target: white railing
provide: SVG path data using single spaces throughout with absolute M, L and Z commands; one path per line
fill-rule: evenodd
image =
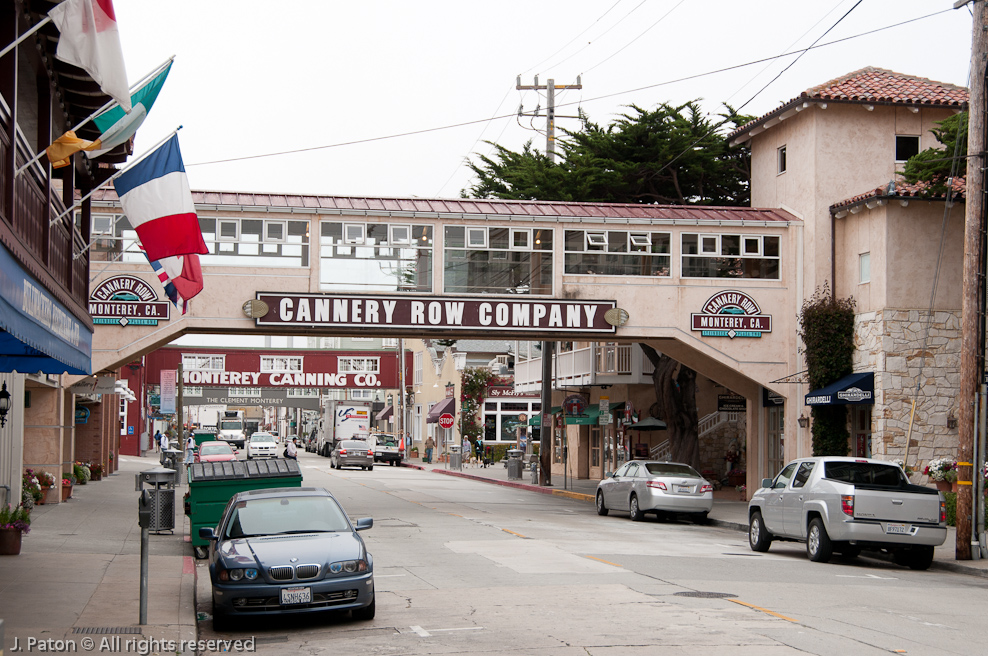
M 597 346 L 595 350 L 596 372 L 601 374 L 628 375 L 632 374 L 632 362 L 633 350 L 631 345 L 608 345 L 604 346 Z
M 651 448 L 650 453 L 650 459 L 654 460 L 667 461 L 671 460 L 671 443 L 668 439 Z
M 745 413 L 735 412 L 721 412 L 715 411 L 700 419 L 698 423 L 698 436 L 703 437 L 726 423 L 736 423 L 740 420 L 745 417 Z

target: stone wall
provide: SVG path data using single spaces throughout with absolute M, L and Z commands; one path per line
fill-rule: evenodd
M 959 312 L 936 311 L 932 315 L 926 310 L 885 310 L 856 316 L 854 371 L 875 371 L 875 404 L 872 415 L 872 447 L 874 457 L 889 460 L 902 460 L 906 455 L 906 436 L 909 432 L 912 401 L 916 401 L 907 464 L 920 473 L 930 459 L 942 457 L 956 458 L 958 428 L 948 428 L 948 418 L 958 417 L 957 399 L 960 387 L 961 330 Z M 927 482 L 924 477 L 913 482 Z

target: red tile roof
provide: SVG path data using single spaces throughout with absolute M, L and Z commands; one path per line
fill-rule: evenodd
M 932 196 L 928 194 L 929 185 L 925 183 L 912 184 L 901 182 L 897 182 L 892 190 L 886 185 L 838 202 L 830 206 L 830 213 L 834 214 L 868 202 L 874 200 L 885 200 L 897 198 L 923 198 L 929 200 L 943 201 L 947 198 L 943 195 Z M 952 179 L 952 200 L 964 200 L 966 196 L 966 180 L 962 177 Z
M 384 216 L 408 216 L 416 213 L 424 218 L 461 218 L 501 216 L 535 220 L 577 219 L 602 220 L 622 219 L 648 221 L 652 220 L 690 223 L 699 221 L 734 222 L 746 221 L 769 222 L 793 222 L 799 220 L 785 210 L 743 207 L 683 206 L 608 203 L 590 203 L 485 199 L 436 199 L 381 197 L 348 197 L 240 192 L 192 191 L 195 205 L 213 205 L 219 208 L 262 208 L 273 211 L 291 211 L 305 208 L 315 213 Z M 92 197 L 93 202 L 119 202 L 113 188 L 99 189 Z
M 774 110 L 740 127 L 727 136 L 733 141 L 777 116 L 797 106 L 807 102 L 823 103 L 886 104 L 951 108 L 966 110 L 969 99 L 969 92 L 967 88 L 873 67 L 867 67 L 805 90 L 798 96 Z

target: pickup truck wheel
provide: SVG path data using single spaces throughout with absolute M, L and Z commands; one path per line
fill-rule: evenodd
M 644 518 L 644 513 L 640 509 L 638 500 L 637 496 L 633 494 L 630 498 L 630 519 L 633 521 L 642 521 Z
M 832 555 L 832 543 L 820 518 L 814 518 L 810 523 L 808 528 L 806 546 L 808 556 L 811 561 L 825 563 L 829 561 Z
M 930 546 L 923 546 L 915 548 L 909 552 L 908 567 L 914 570 L 927 570 L 931 566 L 934 559 L 934 547 Z
M 606 516 L 609 511 L 605 504 L 603 494 L 601 491 L 597 491 L 596 498 L 595 502 L 597 514 L 601 516 Z
M 749 545 L 752 550 L 758 552 L 767 552 L 771 546 L 772 536 L 766 529 L 760 512 L 755 511 L 752 515 L 749 521 Z

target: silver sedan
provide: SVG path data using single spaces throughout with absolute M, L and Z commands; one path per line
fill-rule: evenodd
M 610 510 L 628 510 L 632 521 L 641 521 L 647 513 L 654 513 L 661 519 L 668 514 L 689 514 L 698 522 L 704 522 L 713 506 L 713 486 L 694 469 L 688 465 L 680 463 L 644 461 L 630 461 L 599 483 L 596 492 L 596 508 L 599 515 L 607 515 Z
M 369 442 L 360 440 L 345 440 L 338 442 L 331 453 L 331 466 L 337 469 L 345 467 L 360 467 L 365 470 L 372 470 L 374 463 L 374 451 Z

